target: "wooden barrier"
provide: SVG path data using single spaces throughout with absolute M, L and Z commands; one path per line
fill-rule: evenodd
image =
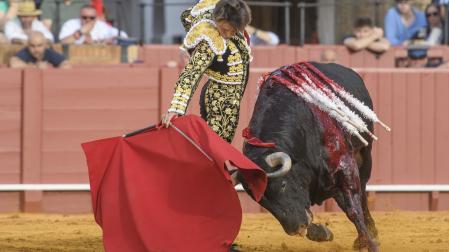
M 98 68 L 90 69 L 50 70 L 42 71 L 34 69 L 24 70 L 23 99 L 23 138 L 21 183 L 78 183 L 87 181 L 87 171 L 83 154 L 81 150 L 80 143 L 95 139 L 116 136 L 145 126 L 158 120 L 159 102 L 158 96 L 159 88 L 159 75 L 157 69 L 143 68 L 125 68 L 119 69 Z M 30 191 L 23 194 L 22 210 L 29 211 L 51 211 L 59 208 L 59 204 L 66 204 L 74 207 L 69 209 L 84 212 L 90 211 L 89 194 L 85 193 L 67 193 L 62 199 L 59 192 Z
M 121 61 L 121 46 L 101 45 L 71 45 L 68 50 L 68 58 L 71 64 L 77 64 L 88 63 L 95 64 L 119 64 Z
M 390 68 L 395 67 L 395 53 L 396 49 L 392 49 L 382 54 L 375 54 L 365 50 L 357 52 L 352 52 L 344 46 L 340 45 L 306 45 L 303 47 L 297 47 L 296 57 L 298 62 L 301 61 L 315 61 L 320 62 L 322 53 L 327 50 L 335 51 L 336 55 L 336 62 L 343 65 L 353 67 L 375 67 Z
M 392 133 L 387 133 L 376 127 L 376 132 L 381 139 L 373 148 L 375 168 L 370 183 L 395 184 L 407 183 L 426 184 L 444 184 L 449 182 L 448 162 L 449 158 L 449 109 L 449 72 L 441 70 L 403 70 L 388 70 L 369 69 L 360 71 L 369 89 L 378 113 L 393 129 Z M 431 195 L 424 194 L 420 197 L 405 193 L 380 204 L 387 206 L 400 199 L 404 205 L 420 205 L 422 209 L 426 209 Z
M 296 47 L 284 45 L 278 46 L 256 46 L 252 47 L 252 52 L 253 60 L 251 63 L 251 68 L 276 68 L 281 66 L 295 63 L 297 59 L 296 56 Z
M 0 183 L 21 183 L 21 159 L 22 137 L 21 133 L 22 115 L 22 72 L 18 70 L 0 69 L 0 150 Z M 20 208 L 19 193 L 4 193 L 0 192 L 0 212 L 9 211 L 15 211 Z
M 397 60 L 407 57 L 407 49 L 400 47 L 394 47 L 382 54 L 377 54 L 364 50 L 357 52 L 352 52 L 342 45 L 306 45 L 302 47 L 282 45 L 277 46 L 256 46 L 252 47 L 253 60 L 251 64 L 251 68 L 274 68 L 302 61 L 321 61 L 321 55 L 325 50 L 330 50 L 336 53 L 337 62 L 350 67 L 367 68 L 392 68 L 396 67 Z M 132 46 L 126 47 L 103 45 L 74 45 L 68 46 L 65 50 L 61 44 L 51 45 L 55 51 L 62 53 L 65 51 L 71 63 L 75 65 L 82 64 L 111 64 L 130 63 L 140 62 L 149 67 L 155 67 L 178 66 L 183 65 L 183 58 L 178 45 L 163 45 L 155 44 L 140 46 Z M 7 65 L 10 57 L 16 53 L 21 47 L 13 45 L 2 45 L 0 48 L 0 65 Z M 427 51 L 430 58 L 439 58 L 445 62 L 449 61 L 449 46 L 434 46 Z
M 139 57 L 143 60 L 144 64 L 150 67 L 165 67 L 169 65 L 178 64 L 176 65 L 181 65 L 182 61 L 182 56 L 180 52 L 179 45 L 146 45 L 142 47 L 141 53 L 143 54 Z
M 88 183 L 87 170 L 80 146 L 80 142 L 117 135 L 160 121 L 160 115 L 166 111 L 180 68 L 118 67 L 93 67 L 64 70 L 51 69 L 43 71 L 32 69 L 23 70 L 1 69 L 0 94 L 0 155 L 0 183 Z M 393 131 L 388 133 L 376 127 L 376 133 L 380 139 L 374 146 L 373 153 L 374 168 L 370 184 L 449 184 L 449 164 L 449 70 L 437 70 L 357 69 L 364 79 L 372 97 L 376 111 L 383 120 L 392 127 Z M 84 192 L 56 192 L 28 191 L 24 193 L 10 192 L 0 192 L 0 211 L 48 211 L 83 212 L 90 211 L 89 194 Z M 449 193 L 425 192 L 407 192 L 395 193 L 379 192 L 370 194 L 370 204 L 377 210 L 407 209 L 412 210 L 449 210 Z M 274 68 L 252 68 L 249 81 L 242 104 L 239 125 L 234 143 L 239 150 L 242 144 L 241 130 L 248 125 L 257 96 L 257 81 L 260 76 Z M 260 211 L 260 207 L 244 195 L 240 194 L 245 211 Z M 190 104 L 189 113 L 199 114 L 198 101 L 201 85 Z M 315 211 L 335 210 L 336 206 L 329 201 L 325 206 L 314 207 Z

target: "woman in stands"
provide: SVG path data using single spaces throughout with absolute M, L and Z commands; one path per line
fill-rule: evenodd
M 427 22 L 427 26 L 425 29 L 425 44 L 432 46 L 435 45 L 440 45 L 443 43 L 444 35 L 444 20 L 441 14 L 441 9 L 440 5 L 434 4 L 435 3 L 427 5 L 425 9 L 425 13 Z
M 238 123 L 240 103 L 248 81 L 249 65 L 251 58 L 248 37 L 245 33 L 245 28 L 249 23 L 251 19 L 250 9 L 243 0 L 201 0 L 198 4 L 182 13 L 181 20 L 187 32 L 182 48 L 186 49 L 190 55 L 189 61 L 180 75 L 176 84 L 173 97 L 168 111 L 163 117 L 162 123 L 167 127 L 173 117 L 185 114 L 189 103 L 203 75 L 207 75 L 209 79 L 202 90 L 200 103 L 202 116 L 213 130 L 226 141 L 231 142 L 233 138 Z

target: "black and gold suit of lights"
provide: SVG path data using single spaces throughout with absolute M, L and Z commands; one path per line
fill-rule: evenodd
M 211 11 L 206 11 L 196 16 L 194 16 L 192 8 L 187 10 L 181 15 L 182 23 L 188 32 L 185 40 L 183 46 L 190 54 L 190 59 L 180 75 L 176 84 L 173 99 L 170 105 L 169 112 L 174 112 L 182 115 L 186 113 L 187 106 L 203 75 L 206 74 L 209 78 L 202 91 L 200 104 L 201 106 L 201 115 L 215 132 L 226 141 L 231 142 L 233 138 L 238 124 L 240 103 L 244 93 L 248 78 L 249 65 L 250 61 L 250 50 L 246 40 L 242 34 L 238 34 L 228 40 L 224 40 L 220 35 L 214 23 L 211 18 Z M 217 1 L 206 1 L 200 1 L 204 6 L 206 2 L 213 4 Z

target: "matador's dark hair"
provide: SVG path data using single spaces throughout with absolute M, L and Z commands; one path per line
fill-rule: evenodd
M 251 21 L 251 13 L 250 9 L 246 3 L 242 0 L 220 0 L 216 5 L 213 14 L 213 16 L 216 21 L 225 20 L 231 23 L 233 27 L 239 30 L 243 30 Z

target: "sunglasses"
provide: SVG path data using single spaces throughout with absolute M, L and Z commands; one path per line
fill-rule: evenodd
M 82 19 L 85 20 L 95 20 L 96 18 L 96 16 L 82 16 Z
M 439 16 L 439 13 L 437 12 L 432 12 L 430 13 L 426 13 L 426 17 L 437 16 Z

